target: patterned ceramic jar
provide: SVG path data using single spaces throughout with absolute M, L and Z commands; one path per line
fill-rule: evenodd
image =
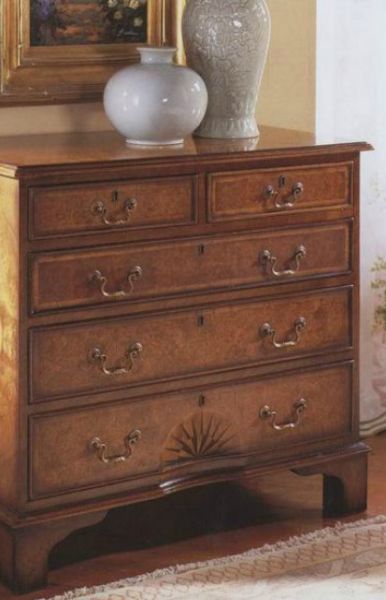
M 259 135 L 255 114 L 260 86 L 269 48 L 271 27 L 270 14 L 265 0 L 188 0 L 183 19 L 183 35 L 188 64 L 201 75 L 207 85 L 209 96 L 209 104 L 206 116 L 196 134 L 203 137 L 220 138 L 242 138 L 255 137 Z

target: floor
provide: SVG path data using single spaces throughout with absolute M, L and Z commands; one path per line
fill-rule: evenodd
M 291 473 L 281 473 L 258 480 L 247 489 L 228 484 L 222 484 L 206 489 L 199 489 L 141 505 L 113 511 L 102 524 L 71 536 L 55 550 L 53 555 L 48 588 L 19 598 L 25 600 L 35 600 L 51 597 L 77 587 L 98 585 L 179 563 L 194 562 L 229 555 L 298 535 L 329 525 L 334 522 L 323 520 L 321 513 L 321 476 L 301 478 Z M 386 433 L 368 440 L 373 449 L 370 460 L 368 517 L 386 513 Z M 0 600 L 10 600 L 16 598 L 0 585 Z M 71 564 L 76 555 L 77 562 Z

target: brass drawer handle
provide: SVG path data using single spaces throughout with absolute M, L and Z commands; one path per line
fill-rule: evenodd
M 301 262 L 306 256 L 306 250 L 305 246 L 301 245 L 296 248 L 296 249 L 288 264 L 295 263 L 295 268 L 293 269 L 288 268 L 281 270 L 276 270 L 277 258 L 271 251 L 267 249 L 262 251 L 260 257 L 260 262 L 268 271 L 270 267 L 271 274 L 275 277 L 280 278 L 290 276 L 294 276 L 300 270 Z
M 125 218 L 121 219 L 113 220 L 109 219 L 107 213 L 107 208 L 103 201 L 99 201 L 94 204 L 92 208 L 92 212 L 93 214 L 101 217 L 103 223 L 108 226 L 120 226 L 129 224 L 133 213 L 136 209 L 138 205 L 138 201 L 134 198 L 130 198 L 125 202 L 124 206 L 124 210 L 126 214 Z M 118 196 L 117 192 L 113 192 L 113 200 L 117 200 Z
M 99 284 L 100 291 L 103 297 L 111 299 L 120 299 L 128 297 L 134 292 L 134 285 L 135 281 L 143 276 L 143 269 L 139 266 L 134 266 L 129 272 L 126 279 L 129 285 L 129 290 L 127 291 L 121 289 L 115 292 L 111 292 L 107 291 L 108 281 L 107 277 L 103 275 L 101 271 L 97 270 L 92 274 L 89 278 L 91 282 Z
M 304 192 L 304 184 L 300 182 L 293 185 L 291 195 L 283 199 L 276 200 L 275 207 L 279 209 L 286 209 L 293 208 L 296 203 L 303 194 Z
M 265 188 L 264 192 L 265 198 L 275 200 L 274 204 L 275 208 L 280 209 L 286 209 L 293 208 L 296 203 L 303 194 L 304 192 L 304 185 L 302 182 L 298 182 L 293 185 L 291 194 L 289 196 L 282 198 L 278 198 L 279 195 L 279 191 L 275 189 L 273 185 L 269 185 Z
M 107 445 L 101 441 L 99 437 L 94 437 L 89 444 L 90 449 L 96 453 L 99 460 L 105 464 L 116 464 L 125 462 L 129 460 L 133 453 L 133 447 L 138 443 L 142 436 L 141 430 L 137 429 L 131 432 L 124 440 L 125 452 L 120 455 L 115 455 L 107 456 Z
M 264 196 L 268 199 L 273 199 L 277 197 L 279 193 L 274 187 L 273 185 L 267 185 L 264 191 Z
M 270 336 L 272 344 L 275 348 L 281 349 L 298 345 L 301 339 L 301 332 L 305 329 L 306 325 L 306 321 L 304 317 L 300 317 L 294 321 L 294 331 L 289 334 L 288 339 L 282 342 L 278 342 L 276 336 L 276 331 L 273 326 L 269 323 L 265 323 L 261 326 L 260 331 L 261 337 L 265 338 Z
M 294 429 L 298 427 L 301 423 L 302 419 L 301 419 L 304 412 L 308 407 L 306 399 L 301 399 L 293 405 L 294 419 L 295 420 L 280 424 L 277 423 L 277 412 L 267 405 L 261 408 L 259 415 L 261 420 L 266 420 L 270 419 L 272 428 L 277 431 L 283 431 L 289 429 Z
M 143 347 L 141 343 L 133 343 L 128 349 L 124 357 L 125 364 L 115 367 L 107 367 L 107 355 L 103 353 L 101 349 L 97 347 L 92 350 L 91 355 L 91 360 L 95 362 L 100 364 L 102 372 L 107 376 L 111 376 L 127 374 L 133 369 L 134 364 L 134 360 L 140 358 L 140 354 L 143 352 Z

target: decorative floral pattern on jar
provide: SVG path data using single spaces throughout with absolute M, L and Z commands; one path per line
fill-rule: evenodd
M 267 57 L 270 40 L 271 25 L 270 14 L 265 0 L 188 0 L 183 19 L 183 35 L 188 65 L 201 75 L 207 85 L 209 96 L 209 104 L 206 116 L 196 134 L 203 137 L 220 138 L 253 138 L 259 135 L 255 114 L 259 91 Z

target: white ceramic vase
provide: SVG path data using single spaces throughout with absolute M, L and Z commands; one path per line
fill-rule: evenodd
M 208 96 L 205 84 L 201 77 L 191 69 L 173 64 L 173 59 L 176 48 L 138 48 L 142 59 L 140 64 L 127 67 L 113 75 L 107 84 L 104 95 L 104 105 L 106 113 L 112 124 L 126 139 L 128 144 L 151 145 L 160 145 L 179 144 L 199 126 L 206 112 Z
M 271 24 L 270 14 L 265 0 L 187 0 L 183 21 L 183 36 L 188 65 L 201 75 L 207 85 L 209 97 L 209 103 L 206 115 L 196 134 L 203 137 L 218 138 L 242 138 L 257 137 L 259 133 L 255 115 L 260 86 L 265 66 L 270 42 Z

